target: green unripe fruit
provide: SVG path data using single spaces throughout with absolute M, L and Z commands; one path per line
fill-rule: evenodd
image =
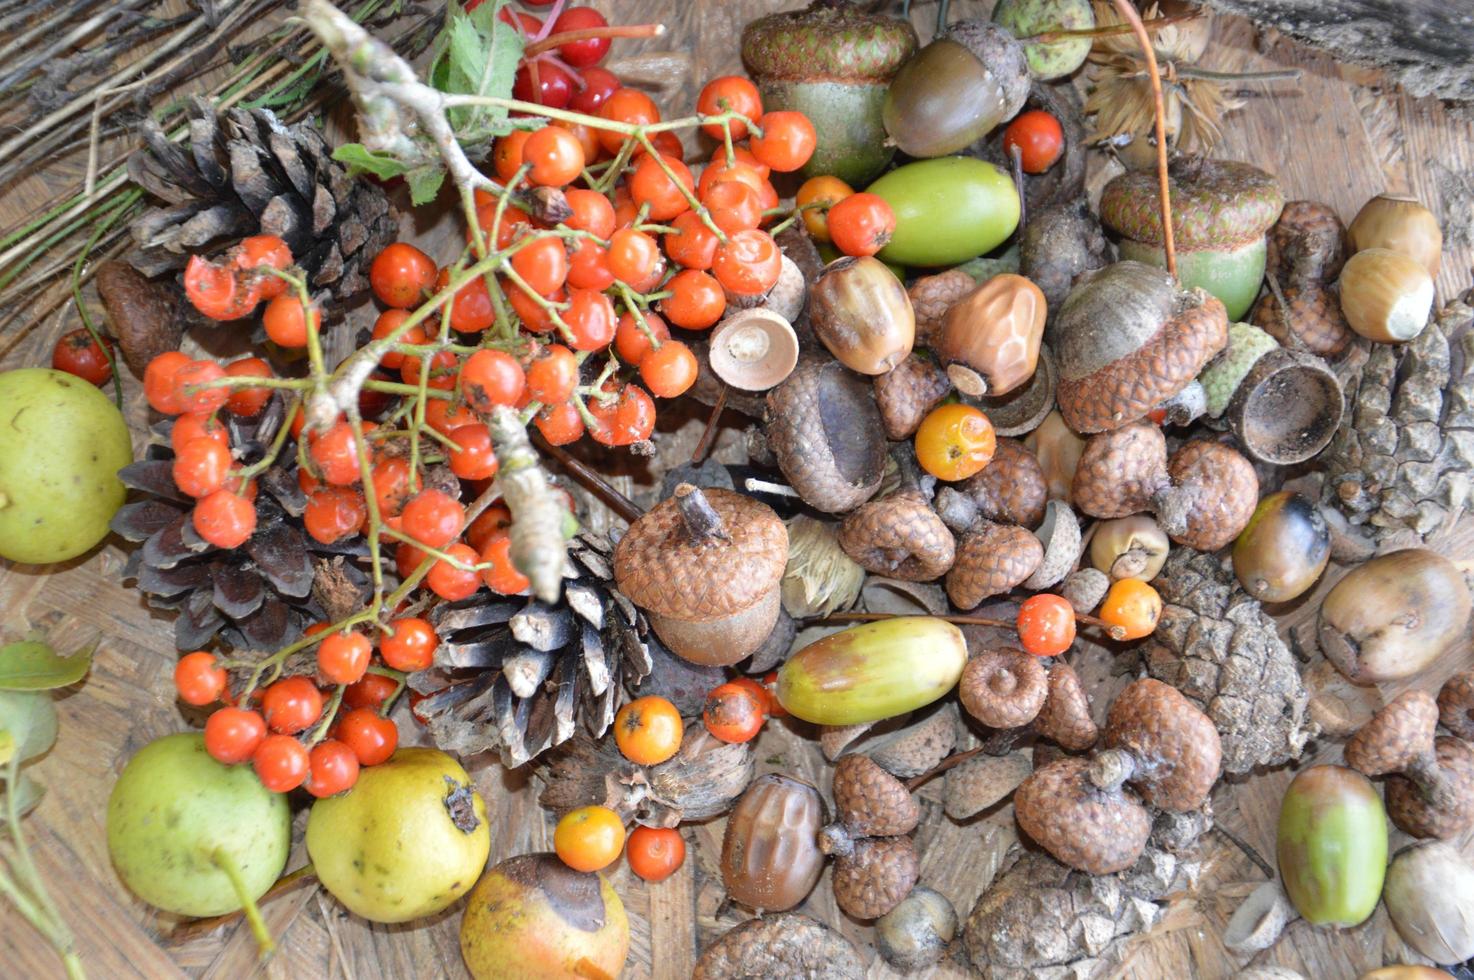
M 1302 771 L 1290 784 L 1282 802 L 1278 824 L 1277 859 L 1284 888 L 1295 909 L 1310 923 L 1348 929 L 1366 920 L 1378 905 L 1388 861 L 1388 829 L 1380 794 L 1366 777 L 1346 767 L 1320 765 Z
M 992 19 L 1020 39 L 1058 30 L 1088 30 L 1095 27 L 1095 16 L 1090 0 L 999 0 L 993 11 Z M 1085 62 L 1091 47 L 1091 38 L 1069 38 L 1047 43 L 1027 42 L 1022 46 L 1031 72 L 1041 82 L 1070 75 Z
M 446 908 L 472 887 L 483 871 L 491 846 L 484 801 L 471 787 L 470 777 L 453 758 L 435 749 L 404 748 L 380 765 L 363 769 L 352 791 L 314 802 L 305 834 L 308 852 L 322 885 L 351 911 L 374 922 L 402 922 L 427 916 Z
M 966 643 L 960 630 L 952 623 L 929 617 L 902 617 L 856 626 L 812 642 L 787 661 L 778 673 L 777 697 L 787 712 L 803 720 L 824 725 L 847 725 L 886 719 L 924 706 L 947 694 L 958 682 L 967 658 Z
M 893 170 L 869 186 L 868 191 L 885 199 L 896 216 L 896 229 L 889 244 L 878 255 L 883 261 L 909 266 L 951 266 L 993 250 L 1017 230 L 1020 212 L 1018 194 L 1010 176 L 993 164 L 970 157 L 943 157 L 915 162 Z
M 144 747 L 128 762 L 111 792 L 107 815 L 108 849 L 115 867 L 126 886 L 150 905 L 171 913 L 200 917 L 230 913 L 261 897 L 279 877 L 290 851 L 290 813 L 285 796 L 266 790 L 249 766 L 226 766 L 209 757 L 201 734 L 183 733 L 163 737 Z
M 32 564 L 61 562 L 89 551 L 107 535 L 109 522 L 124 501 L 126 492 L 116 473 L 133 460 L 132 447 L 126 423 L 111 400 L 92 385 L 72 375 L 50 369 L 30 368 L 0 373 L 0 558 Z

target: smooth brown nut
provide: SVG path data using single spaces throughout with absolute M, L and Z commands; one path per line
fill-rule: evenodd
M 1036 368 L 1046 319 L 1046 302 L 1043 294 L 1034 283 L 1020 275 L 1006 273 L 994 277 L 954 304 L 944 318 L 937 349 L 942 357 L 969 370 L 949 372 L 949 376 L 965 393 L 975 397 L 1004 394 L 1019 387 L 1033 375 Z

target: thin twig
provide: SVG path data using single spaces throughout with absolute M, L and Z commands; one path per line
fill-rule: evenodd
M 906 782 L 906 787 L 910 792 L 915 790 L 936 776 L 982 753 L 985 747 L 981 746 L 973 749 L 953 754 L 943 760 L 930 770 L 919 775 Z
M 1103 38 L 1126 35 L 1135 32 L 1131 24 L 1117 24 L 1084 29 L 1055 30 L 1018 38 L 1021 44 L 1046 44 L 1076 38 Z M 1143 26 L 1149 31 L 1155 31 L 1168 26 L 1196 19 L 1203 16 L 1204 10 L 1194 10 L 1189 12 L 1144 21 Z
M 554 446 L 542 437 L 539 432 L 533 436 L 540 452 L 552 458 L 582 485 L 597 497 L 607 506 L 628 523 L 632 523 L 644 514 L 640 507 L 606 481 L 594 471 L 559 447 Z
M 1215 822 L 1213 828 L 1237 847 L 1271 880 L 1275 880 L 1276 874 L 1275 869 L 1248 843 L 1225 827 L 1221 822 Z
M 710 450 L 716 436 L 719 419 L 725 408 L 729 391 L 729 386 L 723 383 L 720 387 L 717 397 L 707 420 L 701 436 L 694 450 L 690 461 L 692 465 L 699 465 Z
M 1170 198 L 1164 99 L 1161 76 L 1151 39 L 1131 0 L 1114 0 L 1115 7 L 1123 19 L 1130 25 L 1138 40 L 1146 63 L 1153 100 L 1158 179 L 1164 255 L 1168 273 L 1176 278 L 1177 270 Z
M 872 622 L 892 619 L 906 614 L 870 612 L 841 612 L 822 617 L 804 619 L 805 625 L 820 625 L 839 622 Z M 942 614 L 929 617 L 960 625 L 980 625 L 1012 630 L 1018 629 L 1015 622 L 989 617 L 959 614 Z M 1075 617 L 1078 623 L 1103 629 L 1113 640 L 1125 640 L 1125 627 L 1109 623 L 1097 617 L 1076 612 Z

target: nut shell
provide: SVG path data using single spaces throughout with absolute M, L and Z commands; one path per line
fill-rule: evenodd
M 875 919 L 889 912 L 909 893 L 919 877 L 919 858 L 910 837 L 892 837 L 868 838 L 856 842 L 853 852 L 836 858 L 833 874 L 833 886 L 836 903 L 845 913 L 859 919 Z
M 944 399 L 953 387 L 944 370 L 931 359 L 913 353 L 891 370 L 875 377 L 873 384 L 876 403 L 880 413 L 886 437 L 893 441 L 908 439 L 914 434 L 927 413 Z
M 1129 778 L 1147 803 L 1168 810 L 1184 812 L 1201 806 L 1221 772 L 1221 740 L 1213 722 L 1175 688 L 1152 678 L 1136 680 L 1119 694 L 1109 710 L 1103 741 L 1107 748 L 1127 750 L 1134 758 L 1136 772 Z
M 1078 509 L 1088 515 L 1105 520 L 1126 517 L 1148 508 L 1154 496 L 1168 485 L 1166 441 L 1160 429 L 1146 422 L 1139 422 L 1090 437 L 1079 458 L 1071 486 L 1071 498 Z
M 1032 451 L 1015 439 L 997 439 L 994 456 L 983 469 L 963 483 L 960 489 L 971 497 L 977 508 L 978 515 L 988 520 L 1036 528 L 1043 519 L 1048 496 L 1048 488 L 1042 467 Z
M 869 572 L 907 581 L 930 581 L 943 575 L 952 566 L 955 556 L 955 539 L 919 490 L 907 489 L 863 504 L 846 517 L 839 530 L 839 544 L 850 557 Z
M 1055 664 L 1048 672 L 1047 697 L 1033 724 L 1035 731 L 1069 751 L 1083 751 L 1095 744 L 1100 732 L 1091 716 L 1090 703 L 1077 674 L 1071 666 L 1061 661 Z
M 1169 459 L 1168 472 L 1174 486 L 1170 507 L 1158 506 L 1163 528 L 1175 542 L 1206 552 L 1216 551 L 1231 542 L 1248 524 L 1258 500 L 1259 483 L 1252 464 L 1240 453 L 1226 445 L 1208 440 L 1193 440 L 1182 447 Z M 1183 523 L 1179 525 L 1175 518 L 1180 512 Z
M 1414 760 L 1433 751 L 1435 731 L 1438 720 L 1438 707 L 1433 697 L 1424 691 L 1410 690 L 1400 695 L 1377 712 L 1344 746 L 1344 756 L 1347 764 L 1368 776 L 1376 776 L 1405 771 Z
M 871 256 L 845 256 L 830 263 L 810 289 L 807 308 L 810 322 L 819 340 L 845 366 L 861 374 L 878 375 L 891 370 L 911 353 L 915 336 L 915 316 L 905 286 L 880 260 Z
M 1043 550 L 1037 538 L 1027 530 L 1017 526 L 982 522 L 980 527 L 963 535 L 958 543 L 956 559 L 951 570 L 947 573 L 945 585 L 949 598 L 959 609 L 972 609 L 989 597 L 1007 592 L 1022 583 L 1037 569 L 1043 557 Z
M 674 496 L 659 503 L 632 525 L 614 551 L 614 573 L 619 588 L 631 601 L 662 616 L 693 622 L 705 622 L 744 612 L 767 597 L 784 573 L 788 550 L 787 528 L 770 507 L 750 497 L 716 487 L 701 491 L 720 520 L 729 539 L 692 540 Z
M 880 415 L 868 385 L 836 361 L 816 358 L 802 360 L 791 376 L 766 396 L 766 434 L 781 471 L 806 503 L 822 511 L 842 514 L 870 498 L 878 490 L 884 473 L 886 446 Z
M 1423 838 L 1451 839 L 1474 827 L 1474 748 L 1454 737 L 1438 737 L 1435 743 L 1436 761 L 1442 777 L 1448 782 L 1453 804 L 1445 808 L 1431 805 L 1415 782 L 1401 775 L 1389 776 L 1386 786 L 1386 800 L 1388 815 L 1396 826 L 1412 836 Z
M 1015 649 L 997 649 L 982 651 L 968 660 L 959 682 L 959 697 L 966 711 L 985 726 L 1003 729 L 1020 727 L 1034 720 L 1044 705 L 1048 691 L 1048 678 L 1039 658 Z
M 1131 867 L 1142 853 L 1151 830 L 1151 818 L 1133 795 L 1120 791 L 1107 791 L 1097 788 L 1088 777 L 1089 763 L 1084 759 L 1062 758 L 1036 771 L 1017 788 L 1014 798 L 1017 820 L 1022 831 L 1064 865 L 1095 875 L 1109 874 Z
M 1474 671 L 1465 671 L 1451 677 L 1442 687 L 1437 698 L 1440 723 L 1454 735 L 1467 741 L 1474 740 Z
M 827 980 L 864 980 L 865 969 L 853 944 L 841 934 L 809 916 L 798 913 L 783 913 L 749 920 L 728 931 L 705 950 L 695 965 L 691 980 L 752 980 L 763 977 L 823 977 Z
M 909 790 L 895 777 L 883 769 L 866 755 L 853 754 L 842 757 L 835 766 L 833 792 L 838 818 L 852 835 L 866 837 L 894 836 L 911 833 L 919 821 L 919 809 Z
M 824 858 L 815 839 L 824 822 L 824 804 L 816 788 L 786 775 L 770 773 L 754 779 L 731 812 L 724 833 L 720 863 L 724 883 L 731 899 L 761 911 L 784 911 L 804 901 L 823 871 Z
M 943 793 L 944 813 L 955 820 L 965 820 L 1000 802 L 1014 792 L 1033 770 L 1029 752 L 1014 751 L 1002 756 L 984 754 L 970 759 L 946 772 Z

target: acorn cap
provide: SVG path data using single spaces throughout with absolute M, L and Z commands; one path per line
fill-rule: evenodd
M 780 383 L 791 374 L 797 363 L 800 344 L 792 326 L 786 318 L 766 307 L 739 311 L 725 318 L 711 334 L 709 350 L 711 370 L 726 383 L 745 391 L 764 391 Z
M 1099 606 L 1108 592 L 1111 582 L 1107 574 L 1092 567 L 1079 568 L 1067 576 L 1060 590 L 1060 594 L 1068 601 L 1077 614 L 1089 614 Z
M 767 596 L 781 578 L 786 564 L 788 544 L 786 527 L 770 507 L 748 496 L 717 488 L 701 490 L 686 483 L 636 521 L 620 541 L 613 554 L 617 587 L 634 603 L 660 615 L 689 622 L 706 622 L 743 612 Z M 704 500 L 719 524 L 715 530 L 693 530 L 689 513 L 692 500 Z
M 1071 487 L 1071 499 L 1084 514 L 1103 519 L 1126 517 L 1146 509 L 1155 495 L 1169 484 L 1165 438 L 1159 428 L 1147 422 L 1136 422 L 1124 427 L 1094 435 L 1088 440 L 1077 464 Z
M 865 503 L 845 517 L 839 531 L 839 544 L 851 558 L 869 572 L 906 581 L 929 581 L 940 577 L 952 566 L 955 556 L 955 539 L 919 490 L 907 489 Z
M 869 385 L 832 358 L 803 358 L 792 374 L 766 396 L 766 436 L 782 472 L 805 502 L 822 512 L 844 513 L 870 498 L 879 487 L 885 470 L 886 444 L 880 417 Z
M 1037 429 L 1054 409 L 1058 374 L 1054 355 L 1047 344 L 1041 344 L 1036 369 L 1030 381 L 1019 388 L 999 396 L 986 396 L 972 401 L 982 409 L 993 424 L 995 432 L 999 437 L 1012 437 L 1023 436 Z
M 1109 710 L 1103 741 L 1109 751 L 1098 754 L 1091 764 L 1091 778 L 1097 786 L 1119 785 L 1120 779 L 1130 782 L 1150 805 L 1181 813 L 1201 806 L 1220 774 L 1222 752 L 1219 733 L 1212 721 L 1173 686 L 1148 678 L 1133 682 L 1119 694 Z
M 1395 698 L 1380 710 L 1348 740 L 1344 748 L 1344 757 L 1348 765 L 1368 776 L 1377 776 L 1405 771 L 1416 760 L 1433 752 L 1435 732 L 1439 716 L 1439 709 L 1433 697 L 1423 691 L 1409 690 Z
M 1264 235 L 1282 212 L 1285 202 L 1275 177 L 1247 163 L 1180 156 L 1168 166 L 1175 247 L 1183 252 L 1237 246 Z M 1163 241 L 1157 173 L 1154 169 L 1128 171 L 1107 183 L 1098 208 L 1103 224 L 1121 236 L 1149 245 L 1161 246 Z
M 1461 835 L 1474 826 L 1474 747 L 1456 738 L 1438 737 L 1435 742 L 1435 767 L 1441 778 L 1441 793 L 1434 799 L 1441 799 L 1442 805 L 1431 801 L 1428 792 L 1415 780 L 1399 775 L 1389 777 L 1386 786 L 1386 802 L 1388 814 L 1394 824 L 1408 834 L 1422 838 L 1450 839 Z
M 1029 751 L 1016 750 L 1005 755 L 997 756 L 983 754 L 970 759 L 947 771 L 944 778 L 943 805 L 945 814 L 955 820 L 965 820 L 1000 802 L 1014 792 L 1033 770 Z
M 851 835 L 861 837 L 894 836 L 911 833 L 919 821 L 919 809 L 915 800 L 904 784 L 865 755 L 851 754 L 841 758 L 834 768 L 833 793 L 838 819 Z
M 1266 244 L 1266 270 L 1275 276 L 1281 287 L 1334 281 L 1346 259 L 1346 229 L 1331 206 L 1303 199 L 1286 202 L 1278 218 L 1268 232 Z
M 932 359 L 913 352 L 892 370 L 874 377 L 873 384 L 876 403 L 882 419 L 886 437 L 894 442 L 912 437 L 926 415 L 950 393 L 952 385 L 945 371 Z
M 952 305 L 977 288 L 978 283 L 970 274 L 960 268 L 953 268 L 942 272 L 918 278 L 908 289 L 916 322 L 916 334 L 915 341 L 918 346 L 932 347 L 936 341 L 943 322 Z
M 1099 729 L 1092 719 L 1089 700 L 1077 674 L 1072 667 L 1062 661 L 1057 663 L 1049 670 L 1045 703 L 1032 723 L 1035 731 L 1043 737 L 1049 739 L 1068 751 L 1082 751 L 1091 747 L 1098 739 Z
M 1058 500 L 1049 500 L 1044 519 L 1035 533 L 1043 549 L 1043 557 L 1037 569 L 1023 584 L 1024 589 L 1036 592 L 1051 588 L 1063 580 L 1077 564 L 1082 552 L 1082 536 L 1079 521 L 1068 504 Z
M 1090 763 L 1084 759 L 1062 758 L 1034 772 L 1018 788 L 1013 798 L 1017 820 L 1024 833 L 1064 865 L 1095 875 L 1111 874 L 1133 866 L 1144 849 L 1152 827 L 1151 817 L 1132 794 L 1119 789 L 1101 789 L 1091 782 L 1089 775 Z
M 1231 446 L 1209 440 L 1197 439 L 1184 444 L 1168 461 L 1168 474 L 1174 486 L 1170 491 L 1157 494 L 1155 505 L 1161 527 L 1174 542 L 1205 552 L 1215 551 L 1229 544 L 1248 525 L 1258 501 L 1259 483 L 1252 463 Z
M 839 932 L 806 915 L 789 912 L 750 919 L 732 928 L 704 950 L 695 965 L 691 980 L 747 980 L 758 977 L 823 975 L 828 980 L 863 980 L 866 971 L 853 944 Z
M 1043 520 L 1048 491 L 1042 467 L 1034 453 L 1016 439 L 997 439 L 993 457 L 983 469 L 962 483 L 960 489 L 971 497 L 977 507 L 978 515 L 989 520 L 1035 528 Z
M 1474 740 L 1474 671 L 1464 671 L 1451 677 L 1442 687 L 1437 698 L 1440 723 L 1454 735 L 1467 741 Z
M 1259 358 L 1238 385 L 1227 411 L 1232 432 L 1251 457 L 1271 465 L 1286 466 L 1304 462 L 1316 456 L 1330 441 L 1339 428 L 1346 404 L 1339 378 L 1323 360 L 1308 351 L 1277 348 Z
M 1034 720 L 1045 703 L 1048 689 L 1048 677 L 1039 659 L 1018 649 L 983 650 L 968 660 L 960 678 L 958 688 L 961 703 L 971 716 L 989 727 L 1003 729 L 1020 727 Z
M 741 58 L 750 73 L 772 79 L 885 83 L 919 46 L 915 30 L 907 20 L 865 13 L 859 6 L 844 0 L 817 0 L 802 10 L 773 14 L 750 21 L 742 31 Z
M 909 893 L 919 877 L 919 859 L 911 837 L 888 837 L 866 838 L 856 842 L 852 853 L 836 858 L 833 871 L 833 886 L 836 903 L 844 912 L 858 919 L 875 919 L 889 912 Z
M 1206 412 L 1213 418 L 1221 417 L 1227 409 L 1235 391 L 1253 366 L 1261 357 L 1279 346 L 1273 336 L 1258 327 L 1243 323 L 1229 323 L 1226 347 L 1201 373 L 1198 379 L 1207 397 Z
M 1042 546 L 1033 534 L 1021 527 L 981 521 L 977 529 L 965 533 L 958 542 L 956 560 L 946 576 L 945 588 L 954 605 L 965 610 L 974 608 L 986 598 L 1007 592 L 1022 583 L 1038 568 L 1043 556 Z
M 1338 298 L 1324 283 L 1308 283 L 1300 285 L 1292 284 L 1281 288 L 1289 315 L 1281 315 L 1279 302 L 1273 291 L 1269 291 L 1258 301 L 1251 314 L 1251 321 L 1283 345 L 1291 347 L 1298 343 L 1313 353 L 1325 357 L 1337 357 L 1349 346 L 1355 336 L 1346 320 Z
M 885 770 L 900 779 L 907 779 L 928 772 L 948 756 L 956 745 L 957 735 L 958 711 L 954 702 L 940 702 L 937 709 L 903 727 L 879 737 L 866 747 L 869 757 Z

